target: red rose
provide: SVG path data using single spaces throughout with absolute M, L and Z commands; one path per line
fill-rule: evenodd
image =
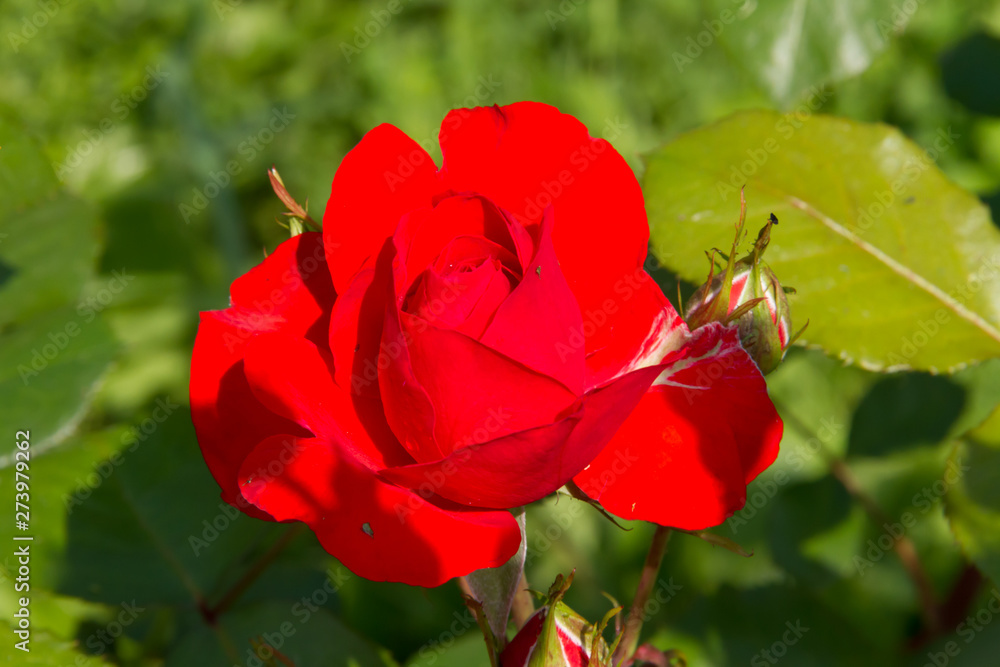
M 297 235 L 233 285 L 230 309 L 203 314 L 192 361 L 191 403 L 200 446 L 226 500 L 263 519 L 306 521 L 326 549 L 362 577 L 428 586 L 507 561 L 519 546 L 519 528 L 507 509 L 533 502 L 562 486 L 594 459 L 614 458 L 619 426 L 653 439 L 633 446 L 648 455 L 686 420 L 673 405 L 661 408 L 656 382 L 689 382 L 682 367 L 703 368 L 719 355 L 736 362 L 725 367 L 726 388 L 702 392 L 737 401 L 729 410 L 771 410 L 760 376 L 728 330 L 712 325 L 699 330 L 688 350 L 688 330 L 642 267 L 649 237 L 641 191 L 626 162 L 603 140 L 590 138 L 582 124 L 549 106 L 523 102 L 512 106 L 451 111 L 439 134 L 444 158 L 440 171 L 422 148 L 389 124 L 374 128 L 345 158 L 335 177 L 321 233 Z M 739 494 L 751 472 L 773 459 L 777 441 L 764 445 L 757 421 L 740 432 L 727 431 L 725 444 L 695 439 L 684 455 L 667 454 L 685 465 L 721 450 L 729 460 L 705 463 L 704 471 L 741 465 Z M 581 485 L 600 476 L 593 465 Z M 593 489 L 595 497 L 613 499 L 608 490 Z

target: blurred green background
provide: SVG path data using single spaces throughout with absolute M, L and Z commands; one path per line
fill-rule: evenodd
M 991 204 L 1000 205 L 1000 22 L 1000 1 L 824 2 L 805 0 L 619 2 L 612 0 L 329 2 L 4 0 L 0 12 L 0 410 L 7 433 L 0 474 L 0 503 L 14 503 L 14 431 L 31 431 L 31 655 L 14 650 L 15 635 L 4 626 L 0 657 L 14 664 L 252 665 L 250 639 L 261 636 L 300 666 L 393 664 L 463 666 L 486 665 L 482 642 L 453 584 L 432 591 L 358 580 L 322 551 L 311 534 L 228 514 L 198 453 L 186 405 L 189 358 L 199 311 L 226 307 L 229 284 L 287 236 L 265 172 L 274 163 L 291 191 L 320 220 L 334 172 L 345 153 L 375 124 L 391 122 L 431 149 L 448 108 L 531 99 L 554 104 L 612 142 L 641 177 L 641 155 L 689 130 L 747 108 L 793 109 L 823 90 L 820 112 L 894 125 L 919 144 L 929 144 L 940 127 L 953 127 L 960 138 L 937 164 L 950 178 Z M 788 429 L 780 462 L 750 489 L 752 505 L 716 531 L 755 553 L 747 559 L 686 535 L 674 535 L 660 576 L 663 592 L 643 635 L 660 648 L 681 648 L 692 665 L 991 665 L 1000 651 L 1000 623 L 988 603 L 996 589 L 987 576 L 999 570 L 995 551 L 958 547 L 944 510 L 973 504 L 965 529 L 972 542 L 1000 542 L 996 421 L 967 437 L 1000 403 L 1000 371 L 992 361 L 947 377 L 915 373 L 878 375 L 836 363 L 817 351 L 795 350 L 769 382 Z M 651 533 L 647 525 L 623 532 L 566 497 L 528 510 L 529 582 L 544 590 L 558 572 L 578 571 L 567 602 L 594 621 L 610 607 L 600 591 L 629 602 Z M 936 602 L 936 628 L 900 558 L 877 541 L 908 512 L 916 522 L 905 529 Z M 15 547 L 3 546 L 0 613 L 10 627 L 17 607 Z M 949 456 L 957 467 L 970 456 L 977 462 L 959 485 L 941 486 Z M 271 564 L 240 596 L 227 594 L 261 561 Z M 13 518 L 0 524 L 0 544 L 12 544 Z M 789 644 L 786 625 L 809 628 Z M 672 296 L 674 279 L 663 269 L 657 273 Z

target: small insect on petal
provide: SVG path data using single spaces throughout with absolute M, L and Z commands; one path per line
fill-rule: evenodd
M 369 522 L 365 522 L 362 526 L 362 529 L 365 534 L 372 538 L 374 537 L 374 532 Z

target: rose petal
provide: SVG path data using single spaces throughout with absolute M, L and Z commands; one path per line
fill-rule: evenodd
M 696 330 L 688 344 L 663 359 L 670 367 L 654 384 L 608 445 L 574 481 L 612 514 L 628 519 L 644 520 L 687 530 L 701 529 L 720 524 L 745 503 L 746 484 L 776 458 L 782 431 L 782 423 L 768 397 L 766 385 L 758 369 L 739 344 L 736 329 L 714 324 Z
M 346 291 L 353 276 L 364 268 L 372 266 L 386 239 L 392 236 L 402 215 L 412 210 L 432 206 L 432 200 L 439 190 L 436 167 L 427 152 L 395 126 L 383 124 L 370 131 L 344 158 L 333 180 L 330 198 L 324 214 L 323 231 L 326 253 L 334 284 L 340 293 Z
M 346 389 L 336 386 L 333 380 L 330 356 L 308 341 L 279 333 L 258 335 L 247 347 L 245 362 L 246 377 L 251 389 L 260 402 L 271 411 L 296 423 L 320 438 L 338 441 L 343 449 L 372 470 L 412 462 L 390 431 L 382 413 L 382 406 L 378 400 L 358 396 L 352 398 Z
M 430 488 L 442 496 L 466 505 L 481 507 L 513 507 L 534 502 L 564 485 L 602 450 L 641 399 L 662 368 L 654 366 L 637 370 L 585 396 L 568 416 L 547 425 L 502 436 L 481 444 L 474 444 L 457 450 L 437 461 L 385 469 L 380 474 L 387 479 L 411 488 Z
M 478 338 L 487 327 L 497 309 L 511 292 L 510 279 L 498 260 L 487 260 L 473 270 L 440 275 L 434 267 L 427 269 L 419 280 L 415 291 L 405 305 L 406 311 L 443 328 L 455 329 L 473 338 Z
M 380 386 L 390 425 L 397 436 L 418 461 L 435 460 L 467 444 L 554 422 L 575 403 L 578 397 L 556 380 L 538 373 L 458 332 L 439 328 L 409 313 L 399 313 L 398 317 L 387 313 L 383 347 L 397 353 L 380 376 Z M 423 404 L 420 394 L 426 395 L 427 404 Z M 433 433 L 433 442 L 425 441 Z
M 663 294 L 656 281 L 640 267 L 616 281 L 613 298 L 609 297 L 599 309 L 583 312 L 583 335 L 572 341 L 573 345 L 582 346 L 603 329 L 613 330 L 614 335 L 604 346 L 589 353 L 586 360 L 586 386 L 599 385 L 630 370 L 661 362 L 665 354 L 680 347 L 689 333 L 686 324 Z
M 395 269 L 397 298 L 404 296 L 412 283 L 425 269 L 431 266 L 453 239 L 463 236 L 482 237 L 502 246 L 513 259 L 516 248 L 508 230 L 508 223 L 502 213 L 490 202 L 482 197 L 461 195 L 448 197 L 438 202 L 434 208 L 414 210 L 402 219 L 394 237 L 394 243 L 397 249 L 397 260 L 403 264 Z
M 283 331 L 318 342 L 325 340 L 329 311 L 335 296 L 325 262 L 321 234 L 305 233 L 284 242 L 258 266 L 234 282 L 231 288 L 231 306 L 225 310 L 202 313 L 192 357 L 190 391 L 192 418 L 201 450 L 210 470 L 222 489 L 223 499 L 232 504 L 243 502 L 237 486 L 237 475 L 243 459 L 263 438 L 276 433 L 306 434 L 299 427 L 267 410 L 253 395 L 244 375 L 243 358 L 248 341 L 262 332 Z M 265 518 L 257 509 L 249 506 L 249 513 Z
M 545 375 L 557 379 L 578 396 L 584 394 L 584 350 L 582 346 L 573 346 L 576 338 L 583 335 L 583 322 L 579 307 L 563 276 L 558 258 L 553 247 L 551 233 L 553 224 L 551 212 L 543 220 L 537 253 L 524 269 L 524 277 L 496 312 L 491 323 L 480 340 L 485 345 Z
M 458 109 L 449 113 L 442 124 L 439 138 L 443 154 L 441 177 L 444 185 L 457 192 L 476 192 L 486 196 L 527 225 L 539 225 L 546 207 L 551 204 L 555 218 L 553 243 L 567 281 L 583 313 L 599 309 L 606 299 L 615 297 L 614 285 L 644 263 L 649 233 L 641 190 L 630 167 L 605 140 L 591 138 L 582 123 L 550 106 L 529 101 L 502 107 Z M 611 327 L 602 327 L 587 339 L 587 352 L 608 346 L 614 337 Z
M 303 520 L 313 529 L 323 547 L 357 575 L 376 581 L 392 581 L 431 587 L 478 569 L 503 565 L 520 546 L 520 530 L 514 517 L 507 511 L 469 511 L 432 496 L 428 501 L 407 490 L 383 482 L 369 470 L 345 457 L 336 444 L 317 439 L 274 436 L 261 443 L 247 458 L 241 470 L 242 492 L 247 499 L 279 520 Z

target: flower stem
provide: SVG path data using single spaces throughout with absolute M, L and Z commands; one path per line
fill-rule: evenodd
M 288 530 L 266 551 L 257 559 L 243 575 L 223 596 L 214 606 L 202 608 L 202 615 L 210 625 L 214 625 L 217 618 L 231 607 L 294 539 L 304 531 L 306 525 L 300 523 Z
M 529 586 L 525 574 L 522 572 L 517 591 L 512 602 L 511 616 L 516 628 L 520 630 L 535 611 L 534 602 L 532 595 L 529 591 Z
M 646 616 L 645 608 L 652 592 L 671 532 L 671 528 L 657 525 L 651 543 L 640 578 L 635 597 L 625 622 L 624 635 L 616 651 L 612 664 L 617 665 L 623 663 L 626 659 L 634 654 L 638 646 L 640 633 Z

